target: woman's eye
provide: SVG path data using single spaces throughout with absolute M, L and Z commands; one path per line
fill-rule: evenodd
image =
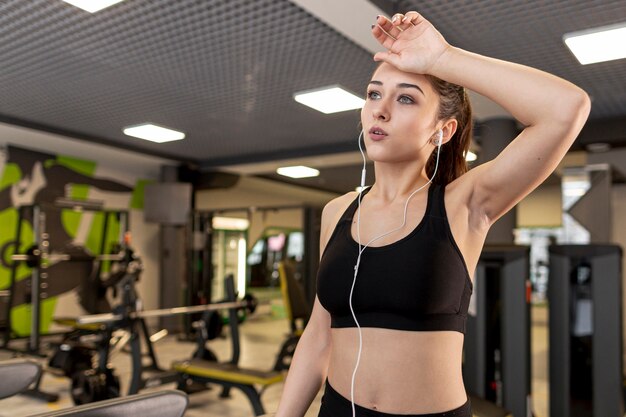
M 410 97 L 406 96 L 402 96 L 400 97 L 399 97 L 398 101 L 404 104 L 410 104 L 414 103 L 414 100 Z
M 380 98 L 380 96 L 378 92 L 374 91 L 371 91 L 367 93 L 367 97 L 370 99 L 376 99 Z

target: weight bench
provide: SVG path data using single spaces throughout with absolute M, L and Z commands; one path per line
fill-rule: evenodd
M 182 417 L 188 405 L 188 399 L 186 395 L 180 391 L 168 390 L 152 393 L 135 395 L 103 401 L 36 415 L 31 417 L 123 417 L 130 416 L 153 417 Z
M 264 371 L 241 368 L 234 364 L 207 361 L 202 359 L 193 359 L 186 361 L 173 363 L 173 369 L 188 378 L 201 383 L 212 383 L 220 385 L 226 388 L 226 394 L 230 388 L 239 388 L 248 398 L 254 411 L 256 417 L 265 413 L 260 397 L 263 391 L 269 386 L 284 381 L 284 376 L 282 373 L 273 371 Z M 261 390 L 257 390 L 256 386 L 261 386 Z
M 255 417 L 265 414 L 260 396 L 267 387 L 284 380 L 284 374 L 274 370 L 266 371 L 242 368 L 238 366 L 240 347 L 237 310 L 230 308 L 229 315 L 230 336 L 232 340 L 232 358 L 230 362 L 224 363 L 195 358 L 189 360 L 173 362 L 172 368 L 179 373 L 181 380 L 179 388 L 185 387 L 186 379 L 203 384 L 212 383 L 223 386 L 222 397 L 228 397 L 231 388 L 240 389 L 248 398 L 252 406 Z M 227 295 L 227 301 L 234 301 L 236 297 L 233 278 L 230 274 L 225 280 Z M 258 385 L 262 388 L 257 389 Z

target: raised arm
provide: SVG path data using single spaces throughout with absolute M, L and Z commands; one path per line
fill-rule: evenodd
M 388 62 L 401 70 L 432 75 L 449 82 L 461 85 L 493 100 L 512 114 L 525 128 L 496 158 L 472 170 L 460 180 L 468 182 L 467 186 L 471 188 L 469 206 L 472 211 L 479 212 L 487 223 L 491 224 L 540 184 L 556 167 L 576 138 L 588 116 L 590 108 L 590 100 L 584 91 L 571 83 L 548 73 L 529 67 L 479 55 L 450 46 L 432 24 L 415 11 L 396 17 L 393 23 L 384 17 L 379 17 L 372 33 L 388 51 L 376 54 L 374 59 Z M 444 141 L 448 140 L 454 132 L 448 129 Z

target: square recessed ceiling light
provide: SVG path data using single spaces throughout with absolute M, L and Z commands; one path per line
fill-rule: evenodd
M 626 22 L 622 24 L 607 26 L 565 34 L 563 37 L 565 43 L 582 65 L 626 58 Z
M 277 169 L 276 172 L 281 175 L 286 176 L 293 178 L 301 178 L 314 177 L 319 176 L 319 170 L 304 166 L 292 166 L 288 167 L 282 167 Z
M 294 94 L 294 99 L 298 102 L 321 112 L 327 114 L 362 108 L 365 102 L 363 99 L 353 94 L 338 86 L 325 87 L 327 88 L 305 91 Z
M 158 126 L 150 123 L 144 123 L 146 124 L 128 127 L 123 129 L 124 134 L 146 140 L 159 143 L 180 140 L 185 138 L 185 133 Z
M 63 0 L 65 2 L 87 11 L 93 13 L 108 7 L 115 4 L 120 2 L 124 0 Z

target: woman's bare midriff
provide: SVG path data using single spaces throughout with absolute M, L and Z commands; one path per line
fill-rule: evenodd
M 356 377 L 354 399 L 357 405 L 385 413 L 398 414 L 421 414 L 442 412 L 452 410 L 462 405 L 468 400 L 463 383 L 461 370 L 463 339 L 463 334 L 452 331 L 418 332 L 373 328 L 362 328 L 363 346 L 359 368 Z M 331 386 L 350 401 L 351 379 L 357 356 L 359 343 L 357 328 L 331 329 L 332 339 L 332 352 L 330 360 L 328 379 Z

